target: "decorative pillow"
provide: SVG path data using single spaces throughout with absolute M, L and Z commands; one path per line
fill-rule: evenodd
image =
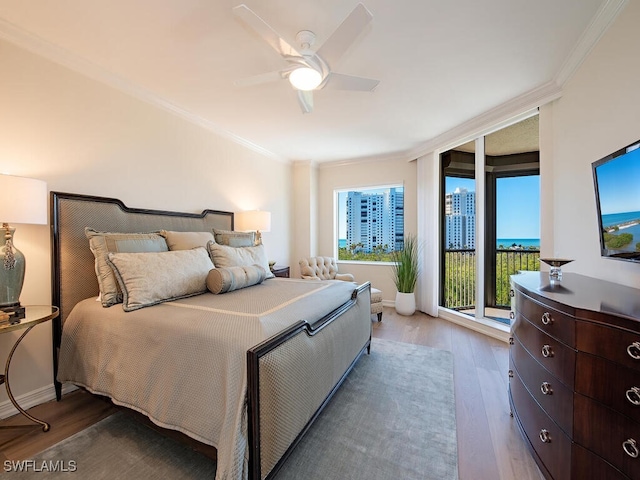
M 84 232 L 89 240 L 90 248 L 95 258 L 95 268 L 100 290 L 101 304 L 106 307 L 122 302 L 122 294 L 111 268 L 107 263 L 107 256 L 109 252 L 123 252 L 127 253 L 144 252 L 166 252 L 168 248 L 165 239 L 156 232 L 146 233 L 124 233 L 100 232 L 87 227 Z
M 255 245 L 255 232 L 241 232 L 217 229 L 213 229 L 216 243 L 233 247 L 251 247 Z
M 117 278 L 123 293 L 123 309 L 128 312 L 167 301 L 191 296 L 205 292 L 207 288 L 207 275 L 214 267 L 205 249 L 201 247 L 193 249 L 162 252 L 136 253 L 108 253 L 108 260 Z
M 274 277 L 273 273 L 270 271 L 264 245 L 260 245 L 251 247 L 233 247 L 219 244 L 210 241 L 207 246 L 209 251 L 210 256 L 216 268 L 223 267 L 244 266 L 259 265 L 266 271 L 266 278 L 270 278 Z
M 201 247 L 206 248 L 208 241 L 214 241 L 214 235 L 210 232 L 183 232 L 162 230 L 158 233 L 166 239 L 167 245 L 170 251 L 179 250 L 186 250 Z
M 253 265 L 251 266 L 221 267 L 212 269 L 208 274 L 206 284 L 209 291 L 215 294 L 225 293 L 231 291 L 262 283 L 266 277 L 266 271 L 259 265 Z

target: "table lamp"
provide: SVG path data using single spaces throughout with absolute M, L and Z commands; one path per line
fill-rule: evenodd
M 24 318 L 24 307 L 20 306 L 19 298 L 23 286 L 25 270 L 25 257 L 13 244 L 13 237 L 16 229 L 9 224 L 47 224 L 47 187 L 44 181 L 22 177 L 0 174 L 0 221 L 2 225 L 0 229 L 0 311 L 10 314 L 15 319 Z
M 269 232 L 271 227 L 271 213 L 266 211 L 255 210 L 251 211 L 247 211 L 237 212 L 235 215 L 235 229 L 242 231 L 256 231 L 255 244 L 258 245 L 262 243 L 261 236 L 261 232 Z

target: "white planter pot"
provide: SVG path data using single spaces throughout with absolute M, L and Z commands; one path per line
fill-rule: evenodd
M 415 301 L 415 297 L 414 293 L 405 293 L 397 292 L 395 302 L 395 309 L 398 314 L 403 315 L 411 315 L 415 313 L 416 308 Z

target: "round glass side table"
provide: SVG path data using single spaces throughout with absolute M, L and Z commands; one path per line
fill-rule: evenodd
M 9 371 L 12 358 L 15 351 L 22 340 L 29 332 L 33 327 L 41 323 L 51 320 L 59 315 L 59 311 L 58 307 L 52 306 L 25 306 L 25 317 L 14 321 L 9 320 L 0 324 L 0 334 L 2 334 L 23 329 L 25 330 L 14 344 L 10 352 L 5 365 L 4 374 L 0 374 L 0 385 L 4 383 L 9 399 L 15 408 L 23 415 L 35 423 L 42 425 L 43 431 L 47 432 L 50 428 L 49 424 L 32 416 L 19 405 L 11 392 L 9 378 Z

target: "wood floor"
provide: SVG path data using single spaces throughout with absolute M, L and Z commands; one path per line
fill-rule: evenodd
M 385 308 L 382 322 L 373 322 L 373 337 L 428 346 L 452 351 L 454 355 L 454 371 L 459 467 L 459 480 L 539 480 L 543 478 L 527 449 L 514 420 L 510 415 L 507 393 L 508 379 L 508 346 L 504 343 L 454 324 L 419 313 L 409 317 L 397 315 L 393 309 Z M 115 406 L 82 391 L 77 391 L 65 396 L 61 402 L 54 401 L 29 409 L 33 415 L 51 423 L 51 431 L 44 433 L 39 426 L 15 427 L 7 430 L 1 427 L 29 423 L 22 417 L 16 416 L 0 421 L 0 461 L 25 459 L 117 411 Z

